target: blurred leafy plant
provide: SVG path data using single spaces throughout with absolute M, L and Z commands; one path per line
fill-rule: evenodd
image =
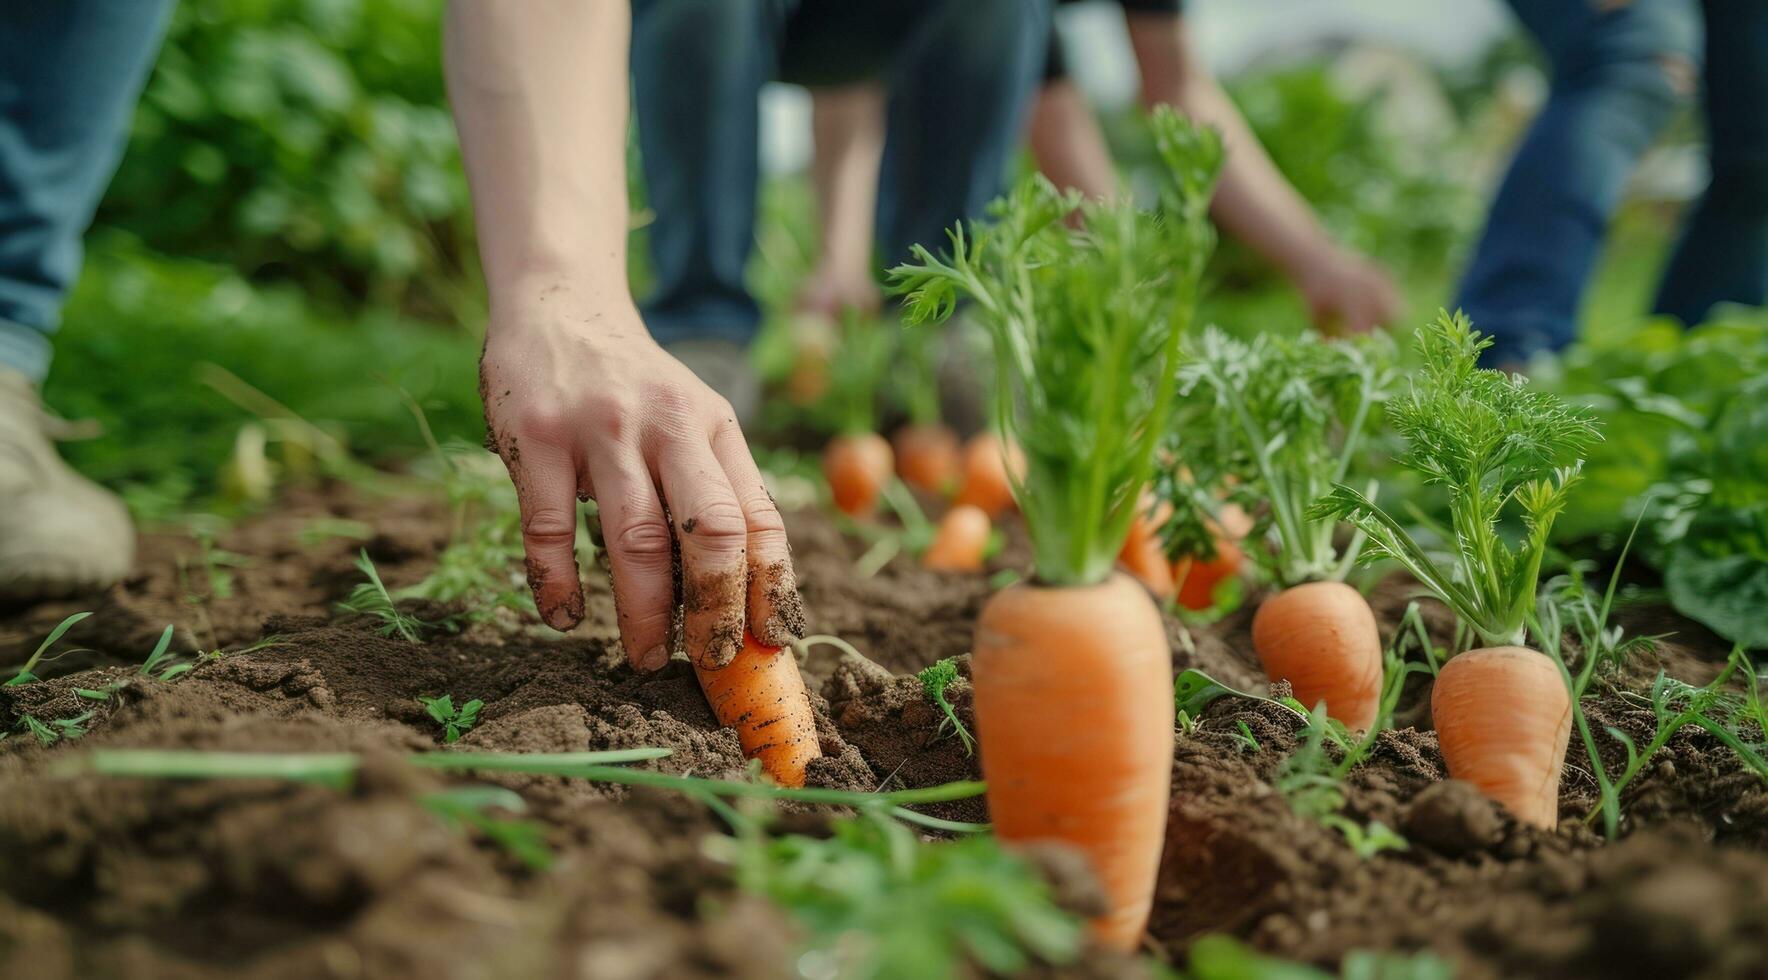
M 1747 648 L 1768 648 L 1768 622 L 1759 613 L 1768 602 L 1768 441 L 1761 435 L 1768 430 L 1768 312 L 1732 308 L 1691 331 L 1659 320 L 1605 343 L 1578 346 L 1536 366 L 1542 385 L 1586 406 L 1603 421 L 1605 442 L 1592 447 L 1585 480 L 1569 494 L 1560 539 L 1618 540 L 1648 509 L 1639 553 L 1662 574 L 1671 603 L 1680 612 Z
M 178 6 L 165 45 L 135 116 L 128 152 L 99 216 L 101 222 L 126 229 L 161 251 L 222 259 L 253 275 L 276 272 L 321 295 L 347 294 L 445 312 L 459 309 L 463 274 L 472 270 L 470 209 L 440 68 L 440 5 L 426 0 L 190 0 Z
M 792 835 L 769 837 L 753 832 L 709 839 L 733 864 L 739 885 L 786 908 L 809 931 L 811 949 L 832 958 L 828 975 L 850 978 L 942 978 L 967 975 L 963 964 L 972 961 L 996 975 L 1015 975 L 1037 961 L 1060 964 L 1072 961 L 1080 951 L 1084 933 L 1080 920 L 1057 906 L 1047 885 L 1035 870 L 985 835 L 925 844 L 909 828 L 879 816 L 835 821 L 829 838 Z

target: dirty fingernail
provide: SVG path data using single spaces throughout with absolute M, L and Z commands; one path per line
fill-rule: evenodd
M 786 619 L 776 612 L 764 622 L 760 635 L 756 637 L 763 645 L 771 647 L 781 647 L 789 645 L 803 636 L 802 623 L 796 631 L 789 625 Z
M 728 640 L 724 640 L 716 643 L 707 651 L 707 659 L 713 667 L 720 668 L 726 666 L 733 661 L 737 653 L 737 649 L 734 643 Z
M 644 652 L 640 657 L 638 666 L 642 670 L 648 672 L 655 672 L 666 666 L 670 658 L 668 650 L 662 645 L 656 645 Z

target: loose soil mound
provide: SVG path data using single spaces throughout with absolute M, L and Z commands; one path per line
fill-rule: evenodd
M 676 796 L 532 776 L 485 777 L 522 793 L 560 860 L 544 875 L 438 822 L 418 801 L 446 778 L 398 763 L 396 753 L 437 748 L 441 733 L 416 699 L 441 693 L 484 700 L 480 723 L 460 743 L 467 750 L 558 751 L 661 745 L 674 750 L 661 768 L 710 776 L 739 774 L 744 764 L 734 733 L 717 727 L 684 660 L 646 677 L 627 668 L 613 639 L 612 601 L 593 570 L 588 622 L 573 636 L 482 626 L 413 647 L 332 612 L 354 581 L 355 540 L 301 541 L 315 517 L 372 524 L 367 549 L 392 587 L 421 579 L 446 538 L 443 513 L 424 500 L 375 500 L 338 488 L 307 494 L 220 537 L 215 546 L 238 556 L 227 595 L 193 603 L 192 576 L 207 574 L 200 548 L 187 536 L 149 535 L 139 573 L 101 598 L 0 612 L 0 665 L 18 663 L 68 611 L 95 608 L 66 644 L 87 649 L 48 666 L 45 682 L 0 690 L 0 727 L 96 711 L 82 740 L 43 747 L 26 735 L 0 742 L 0 976 L 354 977 L 359 976 L 783 976 L 796 938 L 781 912 L 740 893 L 700 844 L 722 826 L 698 805 Z M 1350 778 L 1346 816 L 1401 829 L 1411 848 L 1360 859 L 1338 832 L 1293 814 L 1270 783 L 1297 740 L 1293 716 L 1262 704 L 1223 698 L 1177 746 L 1168 843 L 1151 931 L 1160 953 L 1179 961 L 1190 938 L 1225 931 L 1266 952 L 1332 967 L 1350 950 L 1434 950 L 1457 961 L 1462 977 L 1761 977 L 1768 949 L 1768 790 L 1703 733 L 1675 737 L 1631 796 L 1626 838 L 1608 846 L 1581 824 L 1595 799 L 1587 761 L 1574 745 L 1560 800 L 1566 826 L 1556 835 L 1521 828 L 1463 785 L 1445 781 L 1420 683 L 1401 706 L 1403 723 Z M 989 589 L 984 577 L 929 573 L 900 558 L 869 579 L 852 571 L 860 549 L 815 513 L 788 518 L 813 631 L 848 639 L 871 664 L 818 647 L 806 663 L 825 755 L 810 782 L 849 789 L 927 785 L 979 774 L 910 675 L 936 659 L 967 654 L 971 625 Z M 55 770 L 84 748 L 149 746 L 264 751 L 358 751 L 369 760 L 352 792 L 274 782 L 176 783 L 70 777 Z M 1262 689 L 1243 614 L 1199 631 L 1173 625 L 1175 670 L 1197 666 L 1227 683 Z M 178 622 L 180 649 L 253 650 L 208 657 L 175 683 L 145 681 L 134 673 L 166 622 Z M 1596 705 L 1593 720 L 1648 738 L 1651 709 L 1618 695 Z M 1673 675 L 1703 682 L 1723 651 L 1667 645 L 1656 656 Z M 1388 581 L 1374 595 L 1385 632 L 1409 599 L 1404 582 Z M 934 809 L 951 819 L 986 819 L 979 800 Z M 962 678 L 947 693 L 968 721 L 969 684 Z M 1012 540 L 994 570 L 1024 559 L 1023 541 Z M 122 684 L 105 703 L 74 692 Z M 1447 632 L 1445 611 L 1427 607 L 1431 627 Z

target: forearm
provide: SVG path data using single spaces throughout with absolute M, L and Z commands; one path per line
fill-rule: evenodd
M 626 188 L 627 55 L 631 33 L 628 3 L 573 0 L 451 0 L 446 21 L 445 59 L 448 89 L 474 205 L 480 250 L 493 306 L 526 298 L 526 293 L 561 284 L 629 302 L 625 263 L 629 205 Z
M 820 90 L 814 93 L 813 134 L 815 149 L 812 172 L 818 200 L 822 261 L 839 269 L 870 272 L 877 187 L 883 148 L 884 116 L 884 93 L 877 84 L 862 84 L 844 88 Z
M 1143 78 L 1143 99 L 1150 106 L 1163 103 L 1174 105 L 1195 121 L 1212 125 L 1221 132 L 1227 153 L 1212 209 L 1218 224 L 1294 278 L 1301 276 L 1310 260 L 1325 250 L 1336 247 L 1308 205 L 1280 173 L 1225 92 L 1191 54 L 1183 22 L 1165 15 L 1129 16 L 1131 40 Z

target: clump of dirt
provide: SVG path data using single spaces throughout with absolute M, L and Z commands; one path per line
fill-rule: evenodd
M 858 663 L 851 658 L 844 660 L 824 685 L 831 719 L 873 772 L 884 774 L 882 788 L 929 786 L 959 780 L 980 778 L 979 760 L 947 723 L 943 711 L 929 701 L 915 676 L 892 675 L 874 665 Z M 960 722 L 972 733 L 975 725 L 969 675 L 969 655 L 956 658 L 959 676 L 944 692 Z M 926 806 L 925 813 L 945 819 L 984 823 L 988 818 L 982 797 Z

